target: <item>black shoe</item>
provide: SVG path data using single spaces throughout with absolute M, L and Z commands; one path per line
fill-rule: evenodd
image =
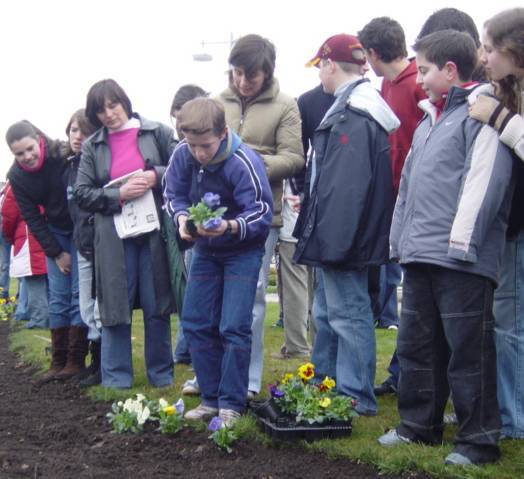
M 174 363 L 177 364 L 190 365 L 191 363 L 191 358 L 177 357 L 174 358 Z
M 85 388 L 101 384 L 101 372 L 102 371 L 98 370 L 94 373 L 78 383 L 81 388 Z
M 396 388 L 392 383 L 387 380 L 381 384 L 374 387 L 374 392 L 375 396 L 382 396 L 388 394 L 396 394 Z
M 282 318 L 279 318 L 273 325 L 273 327 L 278 328 L 284 328 L 284 324 Z

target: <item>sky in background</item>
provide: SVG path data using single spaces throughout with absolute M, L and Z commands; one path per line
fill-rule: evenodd
M 258 2 L 233 0 L 212 1 L 136 0 L 7 0 L 0 3 L 0 52 L 2 68 L 0 83 L 0 179 L 4 178 L 12 162 L 12 156 L 5 142 L 5 132 L 9 125 L 21 119 L 28 119 L 52 137 L 65 139 L 65 127 L 72 113 L 85 105 L 86 92 L 93 83 L 104 78 L 115 78 L 128 94 L 135 110 L 147 118 L 169 123 L 169 109 L 176 88 L 186 83 L 196 83 L 214 94 L 219 93 L 227 84 L 227 62 L 230 35 L 235 38 L 248 33 L 257 33 L 272 40 L 277 50 L 276 75 L 284 92 L 296 96 L 318 84 L 317 69 L 303 67 L 327 37 L 340 32 L 355 34 L 372 18 L 387 15 L 399 21 L 405 30 L 408 45 L 412 44 L 426 18 L 437 9 L 451 6 L 470 13 L 480 30 L 484 21 L 500 10 L 517 6 L 515 2 L 501 0 L 487 3 L 469 0 L 411 2 L 397 1 L 353 2 L 349 0 L 299 1 L 267 0 Z M 192 54 L 205 52 L 213 55 L 213 61 L 195 62 Z M 371 78 L 378 88 L 381 82 Z

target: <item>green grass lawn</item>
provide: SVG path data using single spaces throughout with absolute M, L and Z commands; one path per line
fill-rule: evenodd
M 352 437 L 302 444 L 305 450 L 323 451 L 331 457 L 342 457 L 377 466 L 383 473 L 399 473 L 409 471 L 421 471 L 436 477 L 467 478 L 516 479 L 524 477 L 524 441 L 503 441 L 501 445 L 503 455 L 499 464 L 482 467 L 473 467 L 462 469 L 443 465 L 443 459 L 452 449 L 451 440 L 455 431 L 454 427 L 447 427 L 444 446 L 430 447 L 415 445 L 406 445 L 388 449 L 380 447 L 376 440 L 385 430 L 396 425 L 398 421 L 395 396 L 379 398 L 379 414 L 372 418 L 364 417 L 355 419 Z M 146 381 L 143 358 L 143 328 L 141 312 L 135 312 L 133 324 L 133 359 L 135 374 L 134 389 L 125 391 L 109 390 L 99 387 L 92 388 L 87 392 L 93 399 L 109 401 L 127 398 L 139 391 L 149 397 L 163 397 L 169 400 L 179 399 L 182 383 L 193 375 L 188 366 L 176 365 L 175 386 L 158 390 L 150 388 Z M 292 372 L 301 364 L 300 360 L 278 360 L 271 358 L 270 354 L 278 351 L 283 341 L 283 329 L 271 327 L 278 317 L 278 304 L 269 304 L 265 324 L 265 362 L 263 384 L 269 384 L 286 372 Z M 47 368 L 50 357 L 44 353 L 44 348 L 50 344 L 48 332 L 22 329 L 17 324 L 11 337 L 11 348 L 19 353 L 25 361 Z M 385 379 L 390 358 L 395 346 L 396 331 L 377 330 L 377 382 Z M 246 417 L 239 426 L 242 434 L 250 439 L 267 443 L 267 439 L 259 432 L 253 419 Z M 185 398 L 187 409 L 198 405 L 198 398 Z M 173 317 L 172 323 L 174 339 L 177 322 Z

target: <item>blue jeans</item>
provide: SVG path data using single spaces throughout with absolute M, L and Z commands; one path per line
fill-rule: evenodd
M 485 277 L 428 264 L 408 264 L 405 269 L 402 310 L 402 316 L 398 337 L 398 354 L 401 370 L 398 394 L 398 405 L 401 422 L 397 429 L 402 436 L 429 444 L 441 443 L 442 439 L 444 410 L 451 390 L 453 402 L 459 425 L 454 441 L 454 451 L 463 454 L 476 463 L 492 461 L 501 455 L 497 445 L 500 431 L 500 419 L 496 391 L 496 356 L 494 340 L 493 297 L 493 283 Z
M 27 300 L 27 304 L 26 308 L 29 321 L 26 327 L 30 329 L 33 328 L 45 329 L 49 328 L 49 322 L 48 299 L 46 275 L 35 275 L 22 278 L 23 289 L 26 291 L 25 295 Z
M 79 305 L 82 319 L 88 328 L 88 340 L 96 342 L 100 341 L 101 333 L 101 329 L 100 316 L 96 299 L 93 296 L 93 263 L 84 257 L 79 253 L 77 253 L 79 284 Z
M 313 310 L 313 315 L 317 330 L 312 356 L 312 361 L 315 365 L 317 377 L 322 378 L 326 375 L 336 378 L 338 392 L 357 399 L 356 411 L 364 415 L 375 415 L 377 411 L 376 399 L 373 391 L 376 360 L 376 348 L 373 316 L 368 291 L 368 269 L 354 270 L 340 270 L 324 267 L 316 269 L 317 279 Z
M 252 340 L 250 361 L 249 368 L 249 390 L 258 393 L 261 389 L 263 367 L 264 345 L 264 326 L 266 307 L 266 294 L 270 265 L 277 244 L 279 233 L 279 228 L 272 227 L 266 240 L 264 250 L 264 254 L 258 280 L 255 300 L 252 315 Z
M 144 352 L 148 382 L 155 387 L 170 386 L 173 381 L 173 359 L 172 355 L 170 315 L 157 315 L 156 308 L 154 282 L 151 257 L 147 235 L 123 240 L 127 274 L 128 296 L 130 310 L 132 310 L 137 292 L 139 293 L 140 305 L 143 311 L 144 331 Z M 102 385 L 105 387 L 128 388 L 132 387 L 133 377 L 131 335 L 131 323 L 108 327 L 102 327 L 101 360 Z
M 252 313 L 260 268 L 262 263 L 263 249 L 259 248 L 240 253 L 223 256 L 210 255 L 197 250 L 193 250 L 193 257 L 184 302 L 182 325 L 201 392 L 202 403 L 215 408 L 230 409 L 240 412 L 244 411 L 248 388 L 248 376 L 251 345 Z
M 46 261 L 48 273 L 49 301 L 49 323 L 51 329 L 74 326 L 77 327 L 85 327 L 80 315 L 79 300 L 78 270 L 77 255 L 72 236 L 72 232 L 63 231 L 50 226 L 49 228 L 64 251 L 71 255 L 71 272 L 67 274 L 62 273 L 53 258 L 46 257 Z
M 29 321 L 30 317 L 27 309 L 28 303 L 27 290 L 24 279 L 23 277 L 18 279 L 18 297 L 17 306 L 15 312 L 15 320 L 20 321 Z
M 177 331 L 174 355 L 175 362 L 186 363 L 191 363 L 191 359 L 186 339 L 185 338 L 181 324 L 180 315 L 179 313 L 179 326 Z M 191 263 L 192 255 L 192 249 L 185 250 L 184 260 L 186 268 L 189 273 Z
M 402 274 L 401 266 L 396 263 L 388 263 L 380 267 L 380 285 L 379 302 L 381 310 L 377 319 L 379 328 L 386 328 L 393 325 L 398 326 L 399 324 L 398 309 L 397 288 L 401 282 Z
M 501 272 L 500 282 L 495 292 L 494 310 L 495 320 L 495 336 L 497 355 L 497 391 L 502 423 L 502 433 L 512 438 L 524 438 L 524 234 L 522 230 L 516 239 L 506 242 Z
M 10 255 L 11 245 L 4 239 L 2 234 L 0 232 L 0 298 L 5 299 L 9 298 L 9 283 L 10 279 L 9 275 L 10 259 Z
M 400 367 L 398 357 L 397 350 L 395 349 L 390 362 L 388 369 L 388 371 L 390 374 L 386 381 L 388 381 L 394 388 L 398 389 L 398 385 L 400 374 Z

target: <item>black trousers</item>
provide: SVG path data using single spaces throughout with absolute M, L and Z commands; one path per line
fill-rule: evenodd
M 489 462 L 498 458 L 500 454 L 497 444 L 501 426 L 496 387 L 496 355 L 494 341 L 494 320 L 492 312 L 494 285 L 488 278 L 428 264 L 416 264 L 406 265 L 403 290 L 402 315 L 398 337 L 398 355 L 401 369 L 398 395 L 398 404 L 401 422 L 397 429 L 400 434 L 413 440 L 434 444 L 442 441 L 444 409 L 451 389 L 453 401 L 459 424 L 454 451 L 465 455 L 476 463 Z

